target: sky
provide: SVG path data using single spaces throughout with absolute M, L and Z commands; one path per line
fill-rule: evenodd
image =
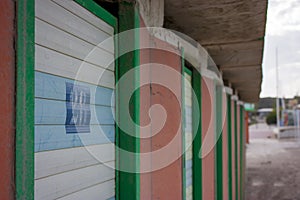
M 259 97 L 275 97 L 277 93 L 276 92 L 276 48 L 278 49 L 279 92 L 279 96 L 288 98 L 293 97 L 296 95 L 300 95 L 300 0 L 269 0 L 267 19 L 265 42 L 263 64 L 263 76 L 262 91 Z

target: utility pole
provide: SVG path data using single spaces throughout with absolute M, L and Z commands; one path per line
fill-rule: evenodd
M 279 73 L 278 64 L 278 49 L 276 46 L 276 98 L 277 96 L 276 101 L 276 112 L 277 124 L 278 136 L 280 139 L 280 129 L 279 131 L 280 125 L 280 113 L 279 98 L 279 75 L 278 71 Z

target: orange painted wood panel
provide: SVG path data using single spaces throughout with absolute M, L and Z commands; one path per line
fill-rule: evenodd
M 228 137 L 228 125 L 227 112 L 229 112 L 227 109 L 227 98 L 225 94 L 223 94 L 223 103 L 222 101 L 223 108 L 222 112 L 223 116 L 222 121 L 223 126 L 222 127 L 223 132 L 222 135 L 222 140 L 223 146 L 222 144 L 223 166 L 223 200 L 229 200 L 228 197 L 228 186 L 229 182 L 228 175 Z
M 215 118 L 214 114 L 215 110 L 215 106 L 213 102 L 215 101 L 214 90 L 214 81 L 208 78 L 204 77 L 202 79 L 202 149 L 202 183 L 203 199 L 215 199 Z
M 1 159 L 0 172 L 1 176 L 0 181 L 0 195 L 1 199 L 14 199 L 14 153 L 14 148 L 15 122 L 14 118 L 15 108 L 15 62 L 14 39 L 15 34 L 14 23 L 15 9 L 13 0 L 1 0 L 0 3 L 1 10 L 0 15 L 0 23 L 2 27 L 0 30 L 1 41 L 0 56 L 0 87 L 1 93 L 0 116 L 1 121 L 0 126 L 1 131 L 0 134 L 0 161 Z
M 146 30 L 140 30 L 140 44 L 142 48 L 150 46 L 154 48 L 147 48 L 140 51 L 141 64 L 140 73 L 140 79 L 141 83 L 152 83 L 141 86 L 140 96 L 141 138 L 140 148 L 141 152 L 140 160 L 141 172 L 140 180 L 141 188 L 141 199 L 171 199 L 178 200 L 182 198 L 182 160 L 181 156 L 182 152 L 181 117 L 181 64 L 180 51 L 160 40 L 149 36 Z M 168 73 L 168 69 L 176 73 L 172 74 Z M 162 126 L 162 122 L 165 116 L 165 121 Z M 143 28 L 144 23 L 140 24 Z

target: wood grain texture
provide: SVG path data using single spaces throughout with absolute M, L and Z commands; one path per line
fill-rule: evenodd
M 114 51 L 114 28 L 103 20 L 98 18 L 102 13 L 97 13 L 97 18 L 94 12 L 100 10 L 107 16 L 106 10 L 91 8 L 93 1 L 87 1 L 80 3 L 70 0 L 66 1 L 36 0 L 35 35 L 35 119 L 35 136 L 34 140 L 35 160 L 35 199 L 81 199 L 85 198 L 92 199 L 105 199 L 114 198 L 115 194 L 115 145 L 115 128 L 113 116 L 115 110 L 114 93 L 115 77 L 114 72 L 115 68 Z M 67 106 L 71 107 L 66 102 L 70 93 L 70 84 L 84 88 L 89 98 L 84 104 L 85 111 L 91 112 L 91 118 L 88 122 L 90 129 L 88 133 L 72 133 L 66 131 Z
M 114 28 L 110 25 L 101 19 L 89 12 L 86 12 L 83 8 L 82 10 L 82 6 L 73 1 L 67 0 L 53 0 L 53 1 L 72 13 L 88 22 L 89 23 L 111 35 L 115 34 L 114 33 Z
M 0 29 L 1 40 L 0 57 L 1 62 L 0 65 L 0 76 L 1 74 L 0 85 L 1 92 L 0 117 L 1 121 L 0 126 L 0 139 L 0 150 L 1 152 L 0 157 L 1 163 L 0 172 L 1 176 L 0 183 L 0 197 L 3 199 L 14 199 L 15 185 L 15 169 L 14 171 L 15 163 L 15 115 L 15 90 L 16 86 L 15 75 L 16 71 L 15 64 L 16 60 L 15 59 L 16 54 L 15 49 L 15 18 L 16 15 L 15 10 L 15 2 L 10 0 L 2 0 L 0 3 L 0 7 L 3 8 L 0 14 L 0 22 L 3 27 L 6 27 Z
M 65 125 L 66 121 L 67 114 L 66 103 L 65 101 L 60 101 L 44 99 L 40 99 L 36 98 L 35 101 L 35 124 L 38 125 Z M 107 106 L 89 105 L 91 114 L 91 119 L 90 124 L 93 125 L 114 125 L 114 120 L 113 116 L 114 110 L 113 108 Z
M 93 200 L 104 199 L 111 200 L 115 200 L 114 196 L 115 194 L 114 189 L 115 185 L 113 180 L 111 180 L 94 186 L 74 193 L 58 199 L 59 200 L 79 200 L 86 199 Z
M 35 57 L 36 55 L 35 66 L 35 70 L 67 78 L 85 82 L 92 84 L 106 87 L 110 88 L 114 88 L 114 72 L 100 67 L 66 55 L 50 49 L 36 45 L 36 50 Z M 98 59 L 101 59 L 100 52 Z M 114 67 L 113 65 L 110 67 Z
M 36 0 L 36 6 L 43 9 L 37 9 L 36 14 L 37 18 L 46 22 L 62 30 L 83 40 L 91 44 L 99 47 L 106 51 L 108 51 L 114 55 L 114 45 L 112 41 L 113 39 L 112 34 L 107 33 L 103 30 L 104 26 L 96 27 L 73 13 L 69 11 L 57 4 L 51 1 L 40 0 Z
M 113 180 L 114 176 L 114 169 L 103 164 L 96 165 L 87 167 L 76 170 L 74 170 L 40 179 L 35 181 L 35 199 L 39 199 L 48 200 L 56 199 L 79 191 L 107 181 Z M 112 191 L 115 189 L 113 188 L 106 188 L 104 189 Z M 109 163 L 107 164 L 111 165 L 114 163 Z M 99 196 L 102 194 L 98 192 Z
M 185 95 L 184 99 L 185 109 L 184 108 L 185 114 L 185 125 L 184 134 L 185 140 L 184 138 L 185 144 L 185 200 L 192 200 L 193 198 L 193 184 L 192 186 L 193 179 L 193 173 L 192 169 L 193 165 L 192 158 L 193 160 L 193 150 L 192 145 L 193 141 L 192 126 L 192 79 L 191 75 L 186 72 L 184 74 L 185 79 L 184 80 L 184 95 Z
M 90 125 L 90 133 L 70 134 L 66 134 L 65 126 L 63 125 L 35 125 L 35 152 L 67 148 L 78 147 L 88 145 L 102 144 L 111 143 L 115 141 L 115 134 L 114 125 Z
M 108 106 L 115 107 L 115 97 L 113 89 L 94 85 L 61 77 L 53 75 L 40 72 L 35 72 L 35 96 L 36 98 L 56 100 L 65 101 L 66 99 L 66 83 L 72 83 L 80 85 L 90 89 L 90 104 L 95 105 Z
M 108 143 L 110 144 L 93 145 L 81 147 L 71 148 L 58 150 L 41 152 L 35 153 L 35 179 L 40 179 L 49 176 L 73 170 L 79 169 L 85 167 L 103 163 L 110 162 L 115 160 L 114 144 Z
M 55 50 L 59 52 L 85 61 L 101 67 L 106 68 L 114 63 L 114 54 L 113 54 L 98 47 L 87 42 L 56 27 L 55 27 L 44 21 L 40 21 L 37 17 L 35 21 L 36 31 L 36 35 L 35 39 L 36 44 Z

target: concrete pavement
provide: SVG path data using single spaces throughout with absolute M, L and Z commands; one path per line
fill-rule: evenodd
M 300 143 L 298 139 L 290 140 L 278 140 L 272 136 L 274 136 L 272 129 L 265 124 L 259 124 L 256 126 L 251 126 L 249 130 L 250 136 L 250 143 L 247 147 L 247 165 L 246 196 L 246 200 L 300 200 Z

